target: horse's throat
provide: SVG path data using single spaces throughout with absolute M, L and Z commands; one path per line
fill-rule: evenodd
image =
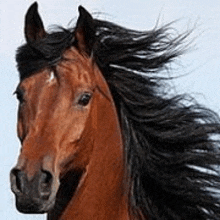
M 111 134 L 116 137 L 114 139 L 105 137 L 97 139 L 91 159 L 86 172 L 82 177 L 80 181 L 77 189 L 73 197 L 67 206 L 60 219 L 64 220 L 68 219 L 81 220 L 98 219 L 96 220 L 123 219 L 118 217 L 126 214 L 124 214 L 126 208 L 125 181 L 124 183 L 125 174 L 123 161 L 123 154 L 122 150 L 121 141 L 117 138 L 117 134 Z

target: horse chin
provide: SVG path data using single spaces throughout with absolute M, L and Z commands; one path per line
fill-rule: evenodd
M 43 201 L 37 198 L 32 198 L 25 196 L 16 196 L 16 207 L 19 212 L 27 214 L 42 214 L 47 213 L 51 210 L 52 210 L 55 204 L 55 197 L 54 199 L 50 199 L 46 201 L 43 200 Z

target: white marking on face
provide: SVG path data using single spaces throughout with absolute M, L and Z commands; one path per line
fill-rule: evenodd
M 51 71 L 50 78 L 46 81 L 49 83 L 53 82 L 52 81 L 55 77 L 55 75 L 53 71 Z

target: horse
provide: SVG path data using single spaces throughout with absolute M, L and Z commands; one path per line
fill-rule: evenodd
M 220 179 L 218 169 L 220 162 L 219 146 L 220 122 L 217 114 L 182 95 L 170 95 L 164 90 L 171 77 L 164 77 L 164 70 L 170 69 L 170 64 L 185 52 L 185 43 L 189 33 L 170 35 L 170 24 L 147 31 L 139 31 L 128 29 L 111 22 L 96 19 L 83 7 L 79 5 L 79 16 L 74 27 L 68 28 L 59 27 L 47 32 L 38 11 L 38 5 L 35 1 L 26 12 L 24 32 L 26 43 L 17 49 L 16 58 L 20 81 L 15 92 L 19 103 L 17 130 L 22 147 L 17 164 L 10 172 L 11 188 L 16 198 L 16 209 L 23 213 L 47 213 L 48 220 L 152 220 L 212 220 L 220 219 L 220 203 L 219 199 Z

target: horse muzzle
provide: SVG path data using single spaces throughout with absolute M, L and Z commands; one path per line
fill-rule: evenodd
M 16 197 L 16 206 L 18 210 L 23 213 L 43 213 L 47 212 L 52 209 L 55 203 L 55 198 L 57 190 L 55 179 L 52 173 L 48 171 L 42 170 L 38 171 L 32 178 L 29 178 L 25 171 L 19 169 L 15 167 L 11 171 L 10 176 L 11 184 L 11 188 Z

